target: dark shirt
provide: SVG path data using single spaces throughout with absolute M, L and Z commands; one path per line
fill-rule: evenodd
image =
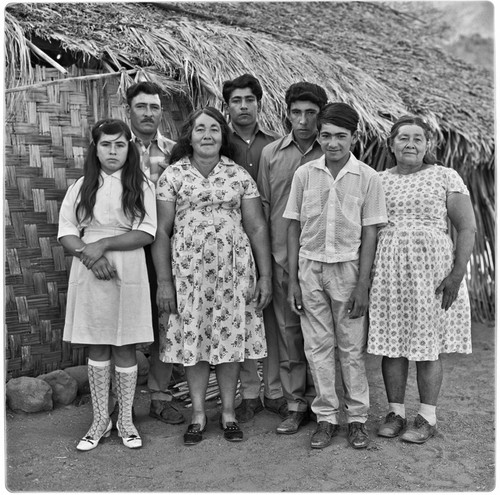
M 255 181 L 257 181 L 260 157 L 263 148 L 268 144 L 274 141 L 280 137 L 278 133 L 261 127 L 257 124 L 256 129 L 249 143 L 246 142 L 235 130 L 230 124 L 230 141 L 235 145 L 235 154 L 233 158 L 235 162 L 247 170 Z

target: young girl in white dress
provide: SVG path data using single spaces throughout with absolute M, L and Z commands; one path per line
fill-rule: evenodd
M 84 175 L 68 189 L 60 210 L 58 240 L 74 256 L 70 273 L 63 341 L 89 346 L 88 374 L 93 408 L 93 423 L 76 448 L 83 451 L 95 449 L 102 437 L 109 436 L 112 426 L 108 408 L 112 356 L 115 364 L 115 376 L 119 405 L 119 414 L 116 427 L 124 445 L 130 448 L 142 447 L 142 441 L 132 421 L 132 405 L 137 380 L 136 343 L 153 342 L 153 337 L 149 287 L 143 246 L 153 242 L 156 232 L 156 212 L 154 186 L 144 175 L 140 168 L 138 151 L 131 141 L 130 128 L 120 120 L 106 119 L 98 122 L 92 129 L 92 139 L 84 165 Z

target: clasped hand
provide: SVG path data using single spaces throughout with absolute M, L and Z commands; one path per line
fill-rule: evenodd
M 98 260 L 104 256 L 105 250 L 105 246 L 100 240 L 95 242 L 90 243 L 80 248 L 75 249 L 76 252 L 80 253 L 80 260 L 84 265 L 87 269 L 91 269 Z
M 76 252 L 80 253 L 80 261 L 85 267 L 93 272 L 97 279 L 102 280 L 110 280 L 116 276 L 116 269 L 112 266 L 104 255 L 105 249 L 103 243 L 99 241 L 90 243 L 80 248 L 75 249 Z

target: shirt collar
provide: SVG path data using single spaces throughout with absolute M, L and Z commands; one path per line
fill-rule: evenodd
M 100 176 L 101 176 L 103 180 L 110 179 L 116 179 L 121 181 L 122 173 L 123 168 L 121 168 L 112 174 L 108 174 L 101 169 L 100 172 Z
M 154 137 L 151 139 L 151 143 L 156 143 L 158 147 L 164 154 L 169 155 L 172 148 L 175 142 L 170 140 L 161 134 L 161 133 L 158 129 Z M 143 141 L 132 132 L 132 141 L 144 145 Z
M 292 130 L 289 134 L 284 137 L 282 144 L 280 149 L 284 149 L 292 144 L 295 144 L 300 150 L 300 148 L 294 138 L 293 132 Z M 320 146 L 316 136 L 315 142 L 314 140 L 309 149 L 313 149 L 316 144 Z
M 268 135 L 272 135 L 271 132 L 264 128 L 260 126 L 259 122 L 257 120 L 251 140 L 252 139 L 259 133 L 265 134 Z M 232 123 L 233 122 L 229 123 L 229 127 L 233 134 L 234 134 L 238 136 L 242 139 L 240 135 L 234 127 Z
M 221 155 L 221 157 L 218 163 L 219 164 L 227 165 L 228 166 L 233 166 L 237 165 L 233 160 L 229 158 L 224 155 Z M 184 157 L 180 159 L 177 163 L 181 165 L 182 166 L 186 167 L 191 165 L 189 156 L 184 156 Z
M 134 134 L 132 130 L 131 132 L 132 136 L 132 141 L 141 145 L 145 145 L 144 144 L 143 140 Z M 158 137 L 160 134 L 159 130 L 158 129 L 154 136 L 151 140 L 150 142 L 152 143 L 156 141 L 157 141 Z
M 352 174 L 360 175 L 360 166 L 358 161 L 352 153 L 349 151 L 350 155 L 349 159 L 343 167 L 339 174 L 354 173 Z M 319 158 L 310 164 L 319 169 L 327 170 L 326 161 L 325 155 L 323 155 Z

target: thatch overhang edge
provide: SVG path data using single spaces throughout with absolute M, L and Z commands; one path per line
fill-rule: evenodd
M 6 24 L 17 24 L 14 29 L 21 30 L 28 39 L 33 34 L 61 44 L 63 48 L 81 56 L 86 60 L 112 61 L 116 68 L 128 68 L 143 64 L 155 66 L 159 72 L 179 73 L 181 81 L 195 106 L 208 103 L 220 106 L 221 102 L 220 88 L 224 79 L 237 76 L 244 71 L 252 72 L 261 79 L 266 90 L 263 117 L 263 123 L 282 131 L 284 89 L 290 84 L 304 78 L 303 74 L 308 74 L 307 79 L 326 86 L 330 97 L 351 103 L 358 109 L 362 118 L 362 128 L 380 141 L 385 139 L 390 123 L 384 116 L 396 117 L 407 112 L 407 104 L 396 92 L 341 58 L 332 61 L 318 49 L 300 47 L 284 42 L 278 42 L 269 35 L 248 32 L 239 28 L 225 25 L 205 24 L 182 17 L 169 17 L 159 28 L 152 23 L 147 30 L 136 24 L 113 27 L 100 26 L 95 38 L 113 40 L 106 43 L 78 37 L 66 26 L 60 16 L 45 4 L 41 4 L 44 16 L 54 15 L 50 30 L 42 27 L 33 20 L 22 25 L 7 11 Z M 453 122 L 448 122 L 427 108 L 412 102 L 412 112 L 427 115 L 437 128 L 441 127 L 448 133 L 456 133 L 464 147 L 464 154 L 471 163 L 487 163 L 491 161 L 491 153 L 494 149 L 493 138 L 488 136 L 479 140 L 463 131 Z M 120 4 L 132 13 L 138 4 Z M 218 36 L 219 43 L 207 43 L 207 36 Z M 87 4 L 86 11 L 90 17 L 97 7 Z M 36 9 L 39 4 L 24 4 L 25 8 Z M 228 57 L 228 50 L 223 48 L 231 45 L 232 57 Z M 283 56 L 289 62 L 288 66 L 281 63 Z M 138 51 L 144 57 L 141 61 L 136 55 Z M 271 56 L 281 50 L 281 57 Z M 6 43 L 10 33 L 6 29 Z M 308 62 L 300 60 L 299 54 Z

